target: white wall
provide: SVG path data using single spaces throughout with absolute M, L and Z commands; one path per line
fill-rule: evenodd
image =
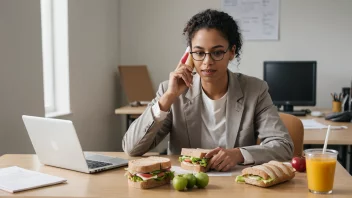
M 31 153 L 34 151 L 22 121 L 21 114 L 27 114 L 39 116 L 44 116 L 44 105 L 42 69 L 40 16 L 40 7 L 39 0 L 26 1 L 18 0 L 1 0 L 0 3 L 0 155 L 6 153 Z
M 331 108 L 330 92 L 340 92 L 342 87 L 348 86 L 352 76 L 352 65 L 350 61 L 352 41 L 352 1 L 348 0 L 281 0 L 280 9 L 280 41 L 245 41 L 243 47 L 243 53 L 239 71 L 246 74 L 262 78 L 263 68 L 263 61 L 268 60 L 314 60 L 318 61 L 317 80 L 317 107 Z M 120 50 L 121 57 L 120 64 L 144 64 L 148 65 L 155 88 L 161 82 L 167 79 L 169 74 L 175 67 L 185 49 L 186 43 L 182 33 L 184 26 L 188 19 L 199 11 L 209 8 L 220 9 L 221 0 L 195 0 L 191 1 L 185 0 L 172 1 L 150 0 L 146 1 L 132 0 L 121 0 L 121 18 L 120 37 L 121 41 Z
M 118 28 L 118 1 L 114 0 L 97 1 L 93 0 L 69 0 L 69 48 L 71 107 L 73 114 L 62 118 L 73 120 L 82 146 L 84 150 L 99 151 L 116 151 L 121 150 L 122 133 L 118 117 L 114 113 L 114 109 L 119 106 L 120 89 L 117 82 L 118 48 L 119 33 Z M 11 153 L 34 153 L 33 149 L 21 118 L 22 113 L 37 116 L 44 116 L 44 105 L 41 46 L 40 0 L 0 0 L 0 154 Z
M 82 146 L 84 150 L 97 151 L 114 151 L 121 150 L 121 144 L 122 134 L 119 119 L 114 113 L 114 109 L 118 107 L 118 98 L 120 91 L 117 80 L 118 50 L 118 39 L 119 35 L 118 26 L 118 1 L 114 0 L 105 0 L 101 1 L 93 0 L 68 0 L 69 37 L 70 91 L 72 115 L 63 117 L 73 121 Z

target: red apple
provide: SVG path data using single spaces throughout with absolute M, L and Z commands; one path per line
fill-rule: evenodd
M 300 156 L 298 157 L 294 157 L 291 162 L 293 168 L 294 168 L 299 172 L 305 172 L 306 168 L 306 162 L 305 157 Z

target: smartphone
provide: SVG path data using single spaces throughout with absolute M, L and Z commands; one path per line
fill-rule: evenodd
M 190 49 L 189 45 L 186 49 L 186 50 L 181 60 L 182 63 L 188 65 L 192 67 L 193 70 L 194 66 L 193 60 L 189 52 L 190 52 Z

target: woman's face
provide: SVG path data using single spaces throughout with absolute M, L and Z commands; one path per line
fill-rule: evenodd
M 218 30 L 214 29 L 206 29 L 204 28 L 197 31 L 191 41 L 192 43 L 192 56 L 198 60 L 193 59 L 194 64 L 197 72 L 204 81 L 211 82 L 216 82 L 223 78 L 227 75 L 227 68 L 229 61 L 234 58 L 235 45 L 232 49 L 229 49 L 229 43 L 221 34 Z M 204 60 L 200 60 L 204 53 L 211 53 L 211 57 L 210 54 L 206 54 Z M 223 57 L 221 60 L 217 60 Z

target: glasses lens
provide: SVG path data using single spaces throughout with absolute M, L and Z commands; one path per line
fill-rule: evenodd
M 200 61 L 203 60 L 206 54 L 203 52 L 195 52 L 191 54 L 194 60 Z
M 218 61 L 223 59 L 225 52 L 223 51 L 213 51 L 215 52 L 211 52 L 211 56 L 214 60 Z

